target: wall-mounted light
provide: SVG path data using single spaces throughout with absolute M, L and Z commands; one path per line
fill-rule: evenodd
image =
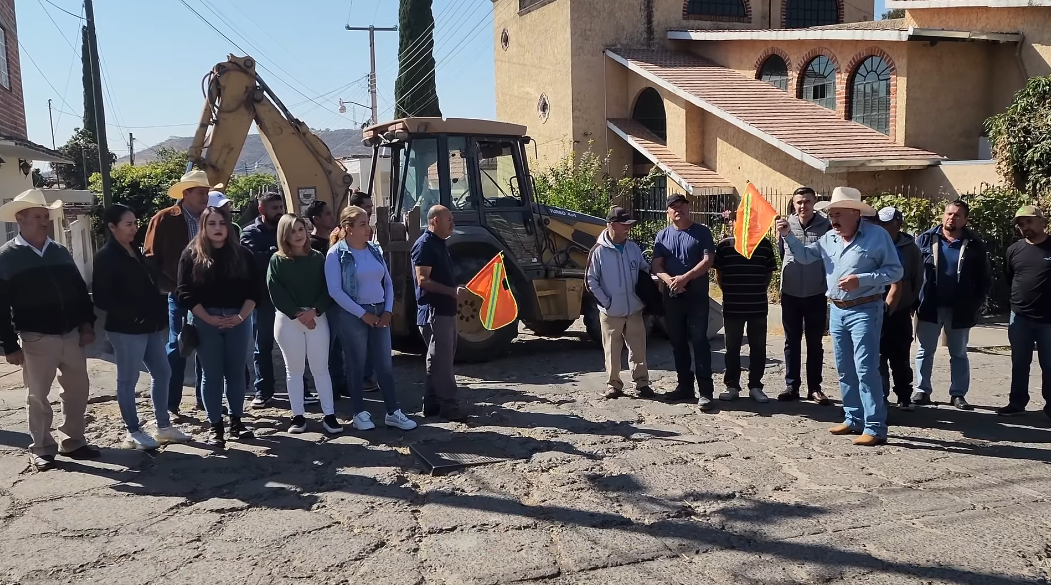
M 30 162 L 24 159 L 19 159 L 19 168 L 23 174 L 27 177 L 31 174 L 32 170 L 32 166 Z

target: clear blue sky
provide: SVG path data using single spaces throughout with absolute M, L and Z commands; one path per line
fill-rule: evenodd
M 366 79 L 369 69 L 368 33 L 343 30 L 349 19 L 353 26 L 396 26 L 398 2 L 390 0 L 184 0 L 266 68 L 259 73 L 295 115 L 315 129 L 357 127 L 370 116 L 366 109 L 349 105 L 345 116 L 337 113 L 338 99 L 369 104 Z M 127 154 L 127 132 L 134 132 L 137 151 L 173 136 L 191 136 L 203 109 L 201 78 L 230 53 L 242 54 L 177 0 L 95 0 L 95 16 L 107 90 L 106 101 L 109 147 L 119 157 Z M 59 10 L 82 15 L 80 0 L 16 0 L 28 137 L 41 145 L 52 146 L 47 100 L 59 111 L 54 112 L 56 142 L 61 146 L 81 123 L 83 107 L 79 32 L 80 20 Z M 481 0 L 434 0 L 437 83 L 443 115 L 489 118 L 495 117 L 493 62 L 492 3 Z M 394 83 L 397 70 L 398 32 L 376 32 L 380 120 L 393 116 Z

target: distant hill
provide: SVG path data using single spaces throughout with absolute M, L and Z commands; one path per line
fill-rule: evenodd
M 331 150 L 335 159 L 359 155 L 370 155 L 372 150 L 361 145 L 362 133 L 360 129 L 337 129 L 333 130 L 314 131 Z M 246 142 L 237 163 L 235 172 L 244 173 L 246 164 L 248 172 L 264 172 L 275 173 L 276 169 L 267 152 L 258 133 L 248 134 Z M 173 137 L 149 148 L 136 145 L 136 162 L 147 162 L 156 159 L 155 149 L 170 148 L 185 152 L 192 143 L 192 137 Z M 130 160 L 125 156 L 117 160 L 117 164 L 125 164 Z

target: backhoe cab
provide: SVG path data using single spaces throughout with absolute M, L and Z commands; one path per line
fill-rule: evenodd
M 599 327 L 596 306 L 585 290 L 583 278 L 587 254 L 606 224 L 601 219 L 536 204 L 525 151 L 530 141 L 523 126 L 492 121 L 464 119 L 409 118 L 365 128 L 362 142 L 374 149 L 373 171 L 382 149 L 389 149 L 392 172 L 389 193 L 375 193 L 371 184 L 368 189 L 376 201 L 377 236 L 388 258 L 395 287 L 395 317 L 392 326 L 396 345 L 404 347 L 417 339 L 414 281 L 409 254 L 412 244 L 427 227 L 426 217 L 430 208 L 438 203 L 450 209 L 456 229 L 447 242 L 454 264 L 457 283 L 465 284 L 498 253 L 503 251 L 510 284 L 519 308 L 519 320 L 539 335 L 559 336 L 584 312 L 588 333 L 597 340 Z M 483 328 L 478 315 L 482 300 L 477 298 L 459 305 L 457 358 L 463 361 L 485 361 L 505 353 L 518 333 L 518 322 L 492 332 Z

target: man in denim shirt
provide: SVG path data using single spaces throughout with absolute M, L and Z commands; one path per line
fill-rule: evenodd
M 825 269 L 827 294 L 831 302 L 830 327 L 845 417 L 844 422 L 831 428 L 830 432 L 836 435 L 861 434 L 853 444 L 871 446 L 886 443 L 886 406 L 878 367 L 881 330 L 884 313 L 883 294 L 890 284 L 901 279 L 903 271 L 895 246 L 885 229 L 861 222 L 862 215 L 875 216 L 875 210 L 861 201 L 861 193 L 857 189 L 841 187 L 835 189 L 827 209 L 833 229 L 813 244 L 805 245 L 792 235 L 788 221 L 778 218 L 776 228 L 798 261 L 804 264 L 821 261 Z

